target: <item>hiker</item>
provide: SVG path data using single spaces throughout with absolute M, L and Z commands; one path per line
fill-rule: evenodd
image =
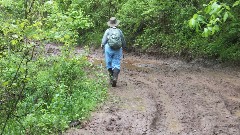
M 103 37 L 102 40 L 101 46 L 105 55 L 105 59 L 106 67 L 109 73 L 110 81 L 110 85 L 111 83 L 112 87 L 116 87 L 117 79 L 118 79 L 118 75 L 120 72 L 120 66 L 123 50 L 123 49 L 126 50 L 126 43 L 124 37 L 124 36 L 121 30 L 117 28 L 117 25 L 121 22 L 114 17 L 111 17 L 107 24 L 110 28 L 108 28 L 105 32 Z

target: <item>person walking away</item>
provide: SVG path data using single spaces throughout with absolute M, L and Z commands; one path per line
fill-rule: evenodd
M 123 48 L 125 51 L 126 47 L 126 42 L 122 31 L 118 28 L 116 27 L 119 25 L 120 21 L 115 18 L 117 17 L 111 17 L 107 24 L 110 28 L 107 29 L 104 34 L 102 40 L 101 46 L 104 51 L 106 67 L 109 73 L 110 81 L 110 85 L 111 83 L 112 87 L 116 87 L 118 76 L 118 75 L 120 72 L 120 66 L 123 53 Z

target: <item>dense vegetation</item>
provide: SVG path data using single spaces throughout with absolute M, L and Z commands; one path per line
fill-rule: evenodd
M 87 60 L 86 54 L 75 55 L 71 47 L 77 42 L 78 36 L 78 30 L 87 29 L 91 24 L 88 18 L 84 16 L 81 9 L 75 3 L 71 4 L 67 10 L 65 4 L 60 1 L 49 1 L 21 0 L 17 1 L 13 0 L 1 0 L 0 3 L 0 20 L 1 51 L 0 72 L 1 73 L 0 80 L 0 134 L 56 134 L 60 133 L 66 129 L 72 121 L 85 119 L 89 114 L 90 111 L 94 109 L 99 102 L 103 101 L 106 96 L 106 86 L 105 75 L 100 72 L 101 68 L 96 67 L 90 64 Z M 59 43 L 60 55 L 46 53 L 45 45 L 49 42 Z
M 215 59 L 222 61 L 240 62 L 240 19 L 239 12 L 240 0 L 217 1 L 215 0 L 182 0 L 174 1 L 152 0 L 40 0 L 0 0 L 0 70 L 1 74 L 0 79 L 0 128 L 1 134 L 47 134 L 51 133 L 56 134 L 66 129 L 72 120 L 82 119 L 86 118 L 91 110 L 95 107 L 97 103 L 103 100 L 105 96 L 106 89 L 104 77 L 101 73 L 94 71 L 101 70 L 88 63 L 85 55 L 76 56 L 71 48 L 77 45 L 99 46 L 101 41 L 102 35 L 107 27 L 106 22 L 112 16 L 117 16 L 121 21 L 120 27 L 123 31 L 127 40 L 129 49 L 148 52 L 170 56 L 181 56 L 189 59 L 201 57 Z M 48 43 L 54 43 L 61 44 L 61 55 L 50 56 L 44 52 L 44 46 Z
M 224 0 L 218 2 L 215 0 L 182 0 L 174 1 L 152 0 L 118 0 L 114 1 L 108 0 L 86 0 L 80 3 L 83 7 L 84 14 L 89 16 L 93 23 L 92 27 L 85 31 L 82 31 L 82 38 L 81 43 L 87 43 L 91 45 L 98 45 L 101 38 L 102 34 L 107 27 L 105 22 L 109 19 L 110 16 L 117 16 L 121 21 L 120 28 L 123 30 L 128 42 L 128 48 L 135 50 L 146 51 L 171 56 L 180 56 L 189 59 L 202 57 L 207 58 L 216 59 L 220 61 L 230 61 L 239 63 L 240 59 L 240 37 L 239 32 L 240 30 L 239 1 L 233 0 L 224 1 Z

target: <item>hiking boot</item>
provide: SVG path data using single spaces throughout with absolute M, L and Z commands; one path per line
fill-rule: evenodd
M 117 79 L 118 79 L 118 75 L 120 72 L 120 70 L 116 68 L 114 68 L 113 72 L 113 76 L 112 87 L 116 87 Z
M 112 68 L 110 68 L 108 69 L 109 75 L 110 84 L 114 83 L 113 82 L 113 72 Z

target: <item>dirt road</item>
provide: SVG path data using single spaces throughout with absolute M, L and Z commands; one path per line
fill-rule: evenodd
M 158 59 L 154 57 L 144 56 L 136 56 L 127 54 L 123 60 L 122 69 L 120 74 L 118 83 L 116 88 L 109 87 L 109 100 L 93 114 L 89 121 L 82 125 L 81 129 L 73 128 L 67 131 L 65 135 L 240 135 L 240 70 L 216 65 L 201 64 L 201 66 L 195 62 L 191 63 L 186 63 L 180 60 L 168 59 Z M 92 56 L 95 64 L 99 64 L 101 60 L 102 56 L 100 51 L 96 51 Z

